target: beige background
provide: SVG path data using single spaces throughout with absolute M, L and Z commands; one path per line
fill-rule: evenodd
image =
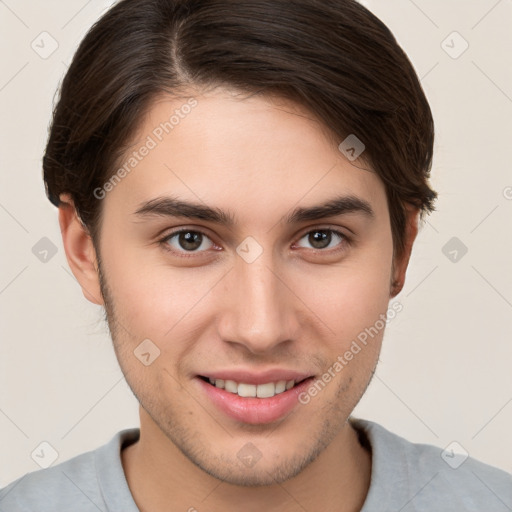
M 432 183 L 440 194 L 438 208 L 421 230 L 413 255 L 406 286 L 397 298 L 405 309 L 388 325 L 378 372 L 354 414 L 382 423 L 385 427 L 413 441 L 434 444 L 443 448 L 455 440 L 472 456 L 512 472 L 512 271 L 512 174 L 511 170 L 512 116 L 512 2 L 508 0 L 384 0 L 363 2 L 390 27 L 414 64 L 433 109 L 437 133 Z M 1 67 L 0 71 L 1 147 L 0 217 L 2 240 L 0 275 L 1 346 L 0 373 L 0 487 L 29 471 L 40 468 L 30 456 L 44 442 L 50 443 L 59 455 L 56 463 L 107 442 L 117 430 L 138 425 L 137 405 L 117 366 L 100 308 L 87 303 L 69 270 L 63 251 L 55 208 L 45 199 L 40 167 L 55 90 L 77 45 L 89 27 L 112 2 L 76 0 L 60 1 L 0 0 Z M 58 252 L 43 263 L 31 250 L 44 236 L 53 242 Z M 55 52 L 44 59 L 31 48 L 32 41 L 47 37 L 45 49 L 52 49 L 49 36 L 39 36 L 45 30 L 59 44 Z M 454 263 L 443 252 L 443 247 L 455 236 L 469 250 Z M 454 31 L 467 41 L 469 48 L 457 58 L 464 42 Z

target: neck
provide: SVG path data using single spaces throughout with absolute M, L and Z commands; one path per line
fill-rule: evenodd
M 239 509 L 241 502 L 247 512 L 257 512 L 264 510 L 271 512 L 302 512 L 306 510 L 324 510 L 342 512 L 355 512 L 361 510 L 370 485 L 371 467 L 371 455 L 359 442 L 357 433 L 348 422 L 321 454 L 298 475 L 281 484 L 256 487 L 237 486 L 221 481 L 205 472 L 189 460 L 163 433 L 145 412 L 141 412 L 141 429 L 139 441 L 125 448 L 121 453 L 122 463 L 130 490 L 140 511 L 163 512 L 171 509 L 191 511 L 206 509 L 212 512 L 225 512 Z

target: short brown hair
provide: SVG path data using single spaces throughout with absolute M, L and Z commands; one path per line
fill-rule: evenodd
M 388 28 L 366 8 L 353 0 L 120 0 L 96 22 L 79 45 L 61 86 L 59 99 L 54 109 L 43 165 L 47 195 L 54 205 L 59 205 L 59 194 L 69 193 L 93 240 L 97 241 L 101 215 L 101 201 L 92 193 L 112 176 L 127 144 L 140 125 L 153 100 L 162 93 L 174 94 L 191 88 L 223 86 L 247 93 L 275 95 L 293 100 L 313 113 L 338 144 L 350 134 L 355 134 L 367 147 L 359 161 L 367 163 L 380 177 L 386 188 L 395 254 L 401 254 L 404 247 L 405 223 L 405 202 L 414 205 L 423 213 L 433 211 L 437 195 L 428 184 L 433 153 L 434 125 L 430 107 L 412 65 Z

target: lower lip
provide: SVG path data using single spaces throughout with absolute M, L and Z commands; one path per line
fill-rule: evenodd
M 307 389 L 314 377 L 308 378 L 289 390 L 283 392 L 268 398 L 257 398 L 253 397 L 245 398 L 235 394 L 216 387 L 197 377 L 197 379 L 203 390 L 216 406 L 228 416 L 237 421 L 250 424 L 261 424 L 270 423 L 281 418 L 290 412 L 298 403 L 298 395 Z

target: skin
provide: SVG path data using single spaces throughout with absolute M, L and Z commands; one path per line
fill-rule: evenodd
M 408 207 L 406 250 L 401 258 L 395 258 L 385 188 L 376 173 L 362 169 L 361 162 L 346 159 L 312 115 L 287 100 L 258 96 L 243 98 L 226 89 L 194 95 L 199 104 L 102 200 L 101 236 L 96 250 L 86 229 L 77 218 L 71 197 L 63 194 L 59 216 L 65 251 L 71 268 L 88 300 L 105 307 L 116 353 L 125 377 L 140 403 L 140 440 L 122 451 L 123 468 L 139 510 L 238 510 L 241 502 L 247 511 L 355 511 L 361 509 L 370 484 L 371 456 L 359 443 L 354 429 L 347 420 L 369 384 L 379 356 L 384 329 L 306 405 L 298 404 L 286 417 L 265 425 L 244 424 L 227 416 L 211 402 L 195 378 L 213 369 L 240 368 L 256 371 L 278 367 L 322 376 L 364 328 L 374 325 L 402 286 L 418 224 L 418 210 Z M 169 195 L 219 208 L 234 214 L 236 222 L 231 228 L 207 221 L 170 217 L 140 217 L 133 213 L 147 200 Z M 374 212 L 373 218 L 357 212 L 289 226 L 282 219 L 296 207 L 320 204 L 337 194 L 352 194 L 369 202 Z M 133 144 L 134 149 L 185 100 L 161 96 L 145 116 Z M 189 253 L 177 236 L 161 243 L 160 239 L 181 227 L 206 234 Z M 161 355 L 146 367 L 132 352 L 146 338 L 158 347 Z M 255 239 L 264 252 L 250 264 L 235 251 L 248 235 Z M 262 454 L 255 466 L 247 468 L 236 455 L 250 441 Z M 314 244 L 312 233 L 328 228 L 342 231 L 351 241 L 332 233 L 324 248 Z

